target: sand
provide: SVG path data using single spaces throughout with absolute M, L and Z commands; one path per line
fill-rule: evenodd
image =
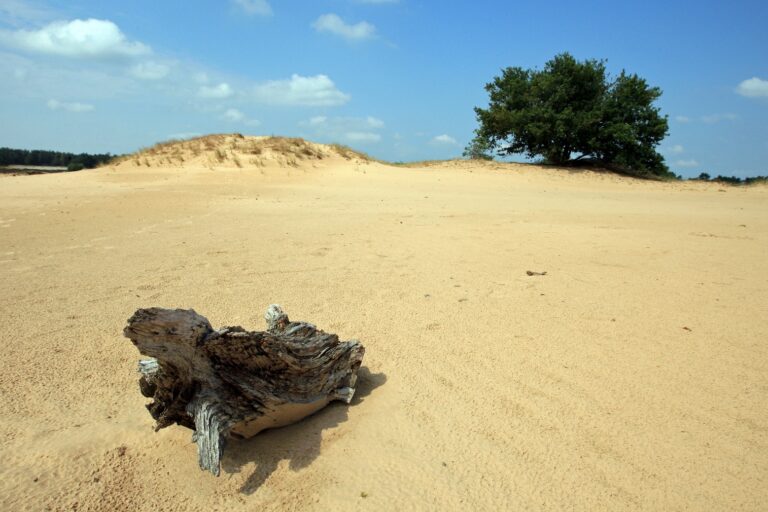
M 66 174 L 0 177 L 0 337 L 3 341 L 0 491 L 1 510 L 766 510 L 768 488 L 768 187 L 739 188 L 700 183 L 651 183 L 591 172 L 570 172 L 526 166 L 456 162 L 410 167 L 394 167 L 328 155 L 320 161 L 291 163 L 268 161 L 221 167 L 188 159 L 183 166 L 157 161 Z M 356 398 L 350 406 L 336 402 L 303 422 L 228 445 L 219 479 L 198 469 L 191 431 L 177 425 L 156 433 L 137 386 L 137 351 L 120 332 L 136 308 L 152 306 L 194 308 L 214 324 L 263 329 L 263 312 L 269 303 L 280 303 L 291 317 L 363 342 L 367 349 Z

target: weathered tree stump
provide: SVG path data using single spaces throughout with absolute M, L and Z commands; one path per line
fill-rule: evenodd
M 309 323 L 291 322 L 279 306 L 271 305 L 266 311 L 267 330 L 250 332 L 240 327 L 226 327 L 214 331 L 206 318 L 191 310 L 153 308 L 136 310 L 123 332 L 143 354 L 152 358 L 139 361 L 141 394 L 154 400 L 146 406 L 156 423 L 156 431 L 176 423 L 194 430 L 193 439 L 197 444 L 200 467 L 219 476 L 220 462 L 226 438 L 250 438 L 265 429 L 287 425 L 314 413 L 334 400 L 351 401 L 365 348 L 356 340 L 341 342 L 335 334 L 326 333 Z

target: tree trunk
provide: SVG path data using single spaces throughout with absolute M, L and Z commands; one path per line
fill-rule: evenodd
M 341 342 L 335 334 L 325 333 L 309 323 L 291 322 L 278 305 L 271 305 L 266 312 L 267 331 L 247 331 L 240 327 L 226 327 L 214 331 L 206 318 L 191 310 L 153 308 L 136 310 L 123 332 L 143 354 L 152 358 L 139 362 L 140 379 L 139 384 L 142 394 L 154 400 L 146 406 L 156 423 L 156 430 L 176 423 L 194 430 L 193 440 L 197 443 L 200 467 L 219 476 L 221 456 L 227 437 L 249 438 L 263 430 L 293 423 L 319 410 L 333 400 L 351 401 L 359 368 L 364 354 L 364 347 L 356 340 Z

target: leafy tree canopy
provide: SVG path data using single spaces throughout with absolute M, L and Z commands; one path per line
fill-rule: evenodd
M 487 109 L 475 108 L 479 125 L 475 137 L 466 150 L 467 155 L 478 148 L 495 150 L 499 155 L 524 154 L 529 157 L 543 156 L 550 164 L 565 165 L 588 159 L 628 172 L 661 176 L 670 175 L 663 158 L 655 149 L 668 133 L 668 121 L 652 103 L 662 95 L 659 87 L 649 87 L 646 81 L 638 76 L 623 71 L 615 78 L 608 77 L 604 61 L 592 60 L 578 61 L 568 53 L 562 53 L 546 63 L 542 71 L 510 67 L 486 86 L 490 101 Z

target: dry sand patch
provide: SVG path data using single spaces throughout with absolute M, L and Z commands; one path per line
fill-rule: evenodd
M 648 183 L 589 172 L 573 173 L 531 167 L 447 163 L 407 169 L 328 155 L 294 167 L 269 162 L 263 166 L 128 165 L 69 174 L 2 178 L 0 217 L 0 309 L 5 365 L 0 379 L 2 454 L 6 462 L 0 472 L 0 507 L 9 510 L 200 510 L 457 509 L 760 510 L 768 499 L 768 319 L 768 190 L 763 187 L 718 189 L 717 185 Z M 220 479 L 198 470 L 189 431 L 176 426 L 154 434 L 136 384 L 136 351 L 120 333 L 126 319 L 140 306 L 197 308 L 214 323 L 260 328 L 265 305 L 281 303 L 294 316 L 364 342 L 367 351 L 359 396 L 351 407 L 335 404 L 303 422 L 229 447 Z M 547 271 L 545 276 L 526 276 L 526 270 Z

